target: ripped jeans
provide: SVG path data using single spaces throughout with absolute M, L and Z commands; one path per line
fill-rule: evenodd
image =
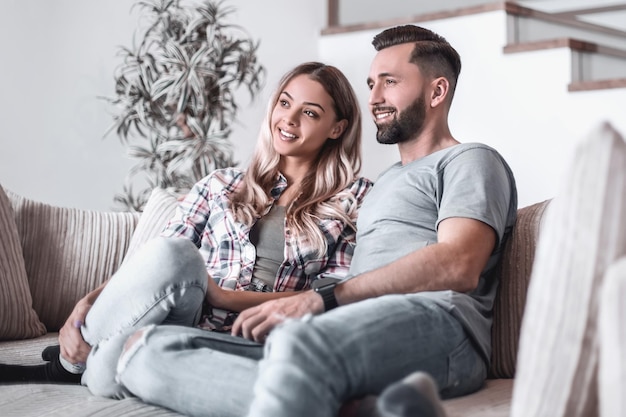
M 206 271 L 194 245 L 184 240 L 171 238 L 153 242 L 125 264 L 106 287 L 88 315 L 82 330 L 85 338 L 93 347 L 82 382 L 95 394 L 115 398 L 135 396 L 148 403 L 170 408 L 188 416 L 321 417 L 335 416 L 344 401 L 370 394 L 379 394 L 385 387 L 419 369 L 433 375 L 444 398 L 467 394 L 480 388 L 487 374 L 487 367 L 460 324 L 449 312 L 419 294 L 382 296 L 338 308 L 322 315 L 287 321 L 273 330 L 264 346 L 241 338 L 192 327 L 199 318 L 206 285 Z
M 231 394 L 239 392 L 251 392 L 251 385 L 256 377 L 257 363 L 262 354 L 262 345 L 242 339 L 195 328 L 201 315 L 208 277 L 204 262 L 194 244 L 182 238 L 157 238 L 150 241 L 122 265 L 105 287 L 90 310 L 81 329 L 83 337 L 92 347 L 81 382 L 95 395 L 120 399 L 135 396 L 149 403 L 153 394 L 163 397 L 157 403 L 184 413 L 194 404 L 193 399 L 199 393 L 188 391 L 188 387 L 202 387 L 212 380 L 219 381 L 220 389 L 231 390 Z M 137 373 L 124 372 L 124 378 L 133 380 L 143 391 L 129 390 L 120 380 L 117 372 L 129 369 L 128 360 L 150 335 L 155 326 L 168 336 L 168 347 L 158 345 L 164 352 L 157 360 L 141 365 L 133 361 L 132 367 Z M 188 362 L 179 347 L 181 343 L 210 348 L 215 362 L 210 373 L 180 372 L 175 370 L 195 370 L 193 359 Z M 244 415 L 251 398 L 245 394 L 245 400 L 226 407 L 218 407 L 219 415 Z M 167 387 L 167 396 L 150 386 L 151 382 L 165 382 L 159 385 Z M 136 342 L 126 355 L 122 355 L 127 341 L 132 335 Z M 220 401 L 225 395 L 214 397 Z M 241 368 L 241 376 L 236 374 Z

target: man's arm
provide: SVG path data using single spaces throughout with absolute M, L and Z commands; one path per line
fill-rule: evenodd
M 449 218 L 441 222 L 438 229 L 438 242 L 411 253 L 385 266 L 363 274 L 336 287 L 335 292 L 339 305 L 347 304 L 365 299 L 388 294 L 399 294 L 426 291 L 453 290 L 459 292 L 468 292 L 476 288 L 481 274 L 494 248 L 496 240 L 495 231 L 485 223 L 476 220 L 464 218 Z
M 481 221 L 465 218 L 450 218 L 440 222 L 438 230 L 438 242 L 411 253 L 385 266 L 357 276 L 338 285 L 334 290 L 339 306 L 387 294 L 413 293 L 423 291 L 453 290 L 460 292 L 467 292 L 476 288 L 481 273 L 487 262 L 496 242 L 496 233 L 491 227 Z M 319 314 L 324 312 L 322 298 L 311 290 L 295 296 L 271 301 L 243 311 L 233 325 L 232 333 L 258 341 L 263 341 L 269 332 L 286 318 L 301 317 L 307 314 Z

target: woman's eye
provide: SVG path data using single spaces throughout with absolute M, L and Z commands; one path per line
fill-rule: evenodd
M 280 105 L 283 107 L 288 107 L 289 103 L 288 104 L 287 100 L 281 100 L 283 99 L 279 100 Z
M 314 118 L 318 117 L 317 116 L 317 113 L 314 112 L 310 110 L 305 110 L 304 113 L 308 116 Z

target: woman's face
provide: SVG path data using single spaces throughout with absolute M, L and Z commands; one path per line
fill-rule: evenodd
M 336 116 L 331 98 L 322 85 L 303 74 L 293 78 L 280 93 L 278 100 L 272 112 L 271 125 L 274 149 L 283 157 L 298 159 L 302 162 L 313 161 L 326 141 L 337 139 L 342 133 L 348 121 L 336 121 Z

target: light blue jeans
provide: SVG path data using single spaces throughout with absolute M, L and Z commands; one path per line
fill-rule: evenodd
M 206 271 L 194 245 L 173 243 L 169 239 L 154 243 L 142 251 L 142 257 L 122 267 L 114 279 L 124 283 L 114 286 L 111 280 L 88 315 L 84 332 L 86 339 L 98 340 L 89 358 L 83 381 L 94 394 L 118 398 L 137 396 L 146 402 L 170 408 L 190 416 L 229 416 L 279 417 L 336 416 L 342 403 L 349 399 L 382 392 L 385 387 L 417 370 L 429 372 L 437 383 L 444 398 L 470 393 L 480 388 L 486 376 L 487 366 L 456 319 L 430 300 L 419 295 L 390 295 L 341 307 L 324 314 L 286 322 L 271 333 L 265 346 L 226 334 L 205 331 L 190 326 L 196 323 L 205 289 Z M 129 278 L 140 281 L 162 281 L 148 289 L 142 284 L 131 290 L 125 283 Z M 89 333 L 89 328 L 112 322 L 120 323 L 96 336 Z M 161 263 L 147 271 L 143 266 L 156 262 Z M 168 265 L 168 258 L 179 260 L 178 265 Z M 133 342 L 123 346 L 132 333 Z
M 207 286 L 208 275 L 203 261 L 196 246 L 186 239 L 172 238 L 156 238 L 148 243 L 122 265 L 106 286 L 90 310 L 81 329 L 84 338 L 92 347 L 81 382 L 95 395 L 120 399 L 134 395 L 147 402 L 167 407 L 188 415 L 244 416 L 251 401 L 252 386 L 257 374 L 258 362 L 262 355 L 263 345 L 225 334 L 193 328 L 199 321 Z M 132 336 L 135 343 L 127 343 Z
M 336 416 L 340 407 L 347 399 L 379 394 L 389 385 L 417 370 L 427 371 L 437 382 L 442 397 L 447 398 L 467 394 L 481 388 L 487 374 L 486 363 L 470 341 L 461 325 L 449 313 L 427 298 L 415 295 L 389 295 L 341 307 L 321 315 L 287 323 L 274 331 L 268 339 L 264 359 L 260 362 L 259 375 L 254 388 L 254 399 L 250 407 L 249 417 Z

